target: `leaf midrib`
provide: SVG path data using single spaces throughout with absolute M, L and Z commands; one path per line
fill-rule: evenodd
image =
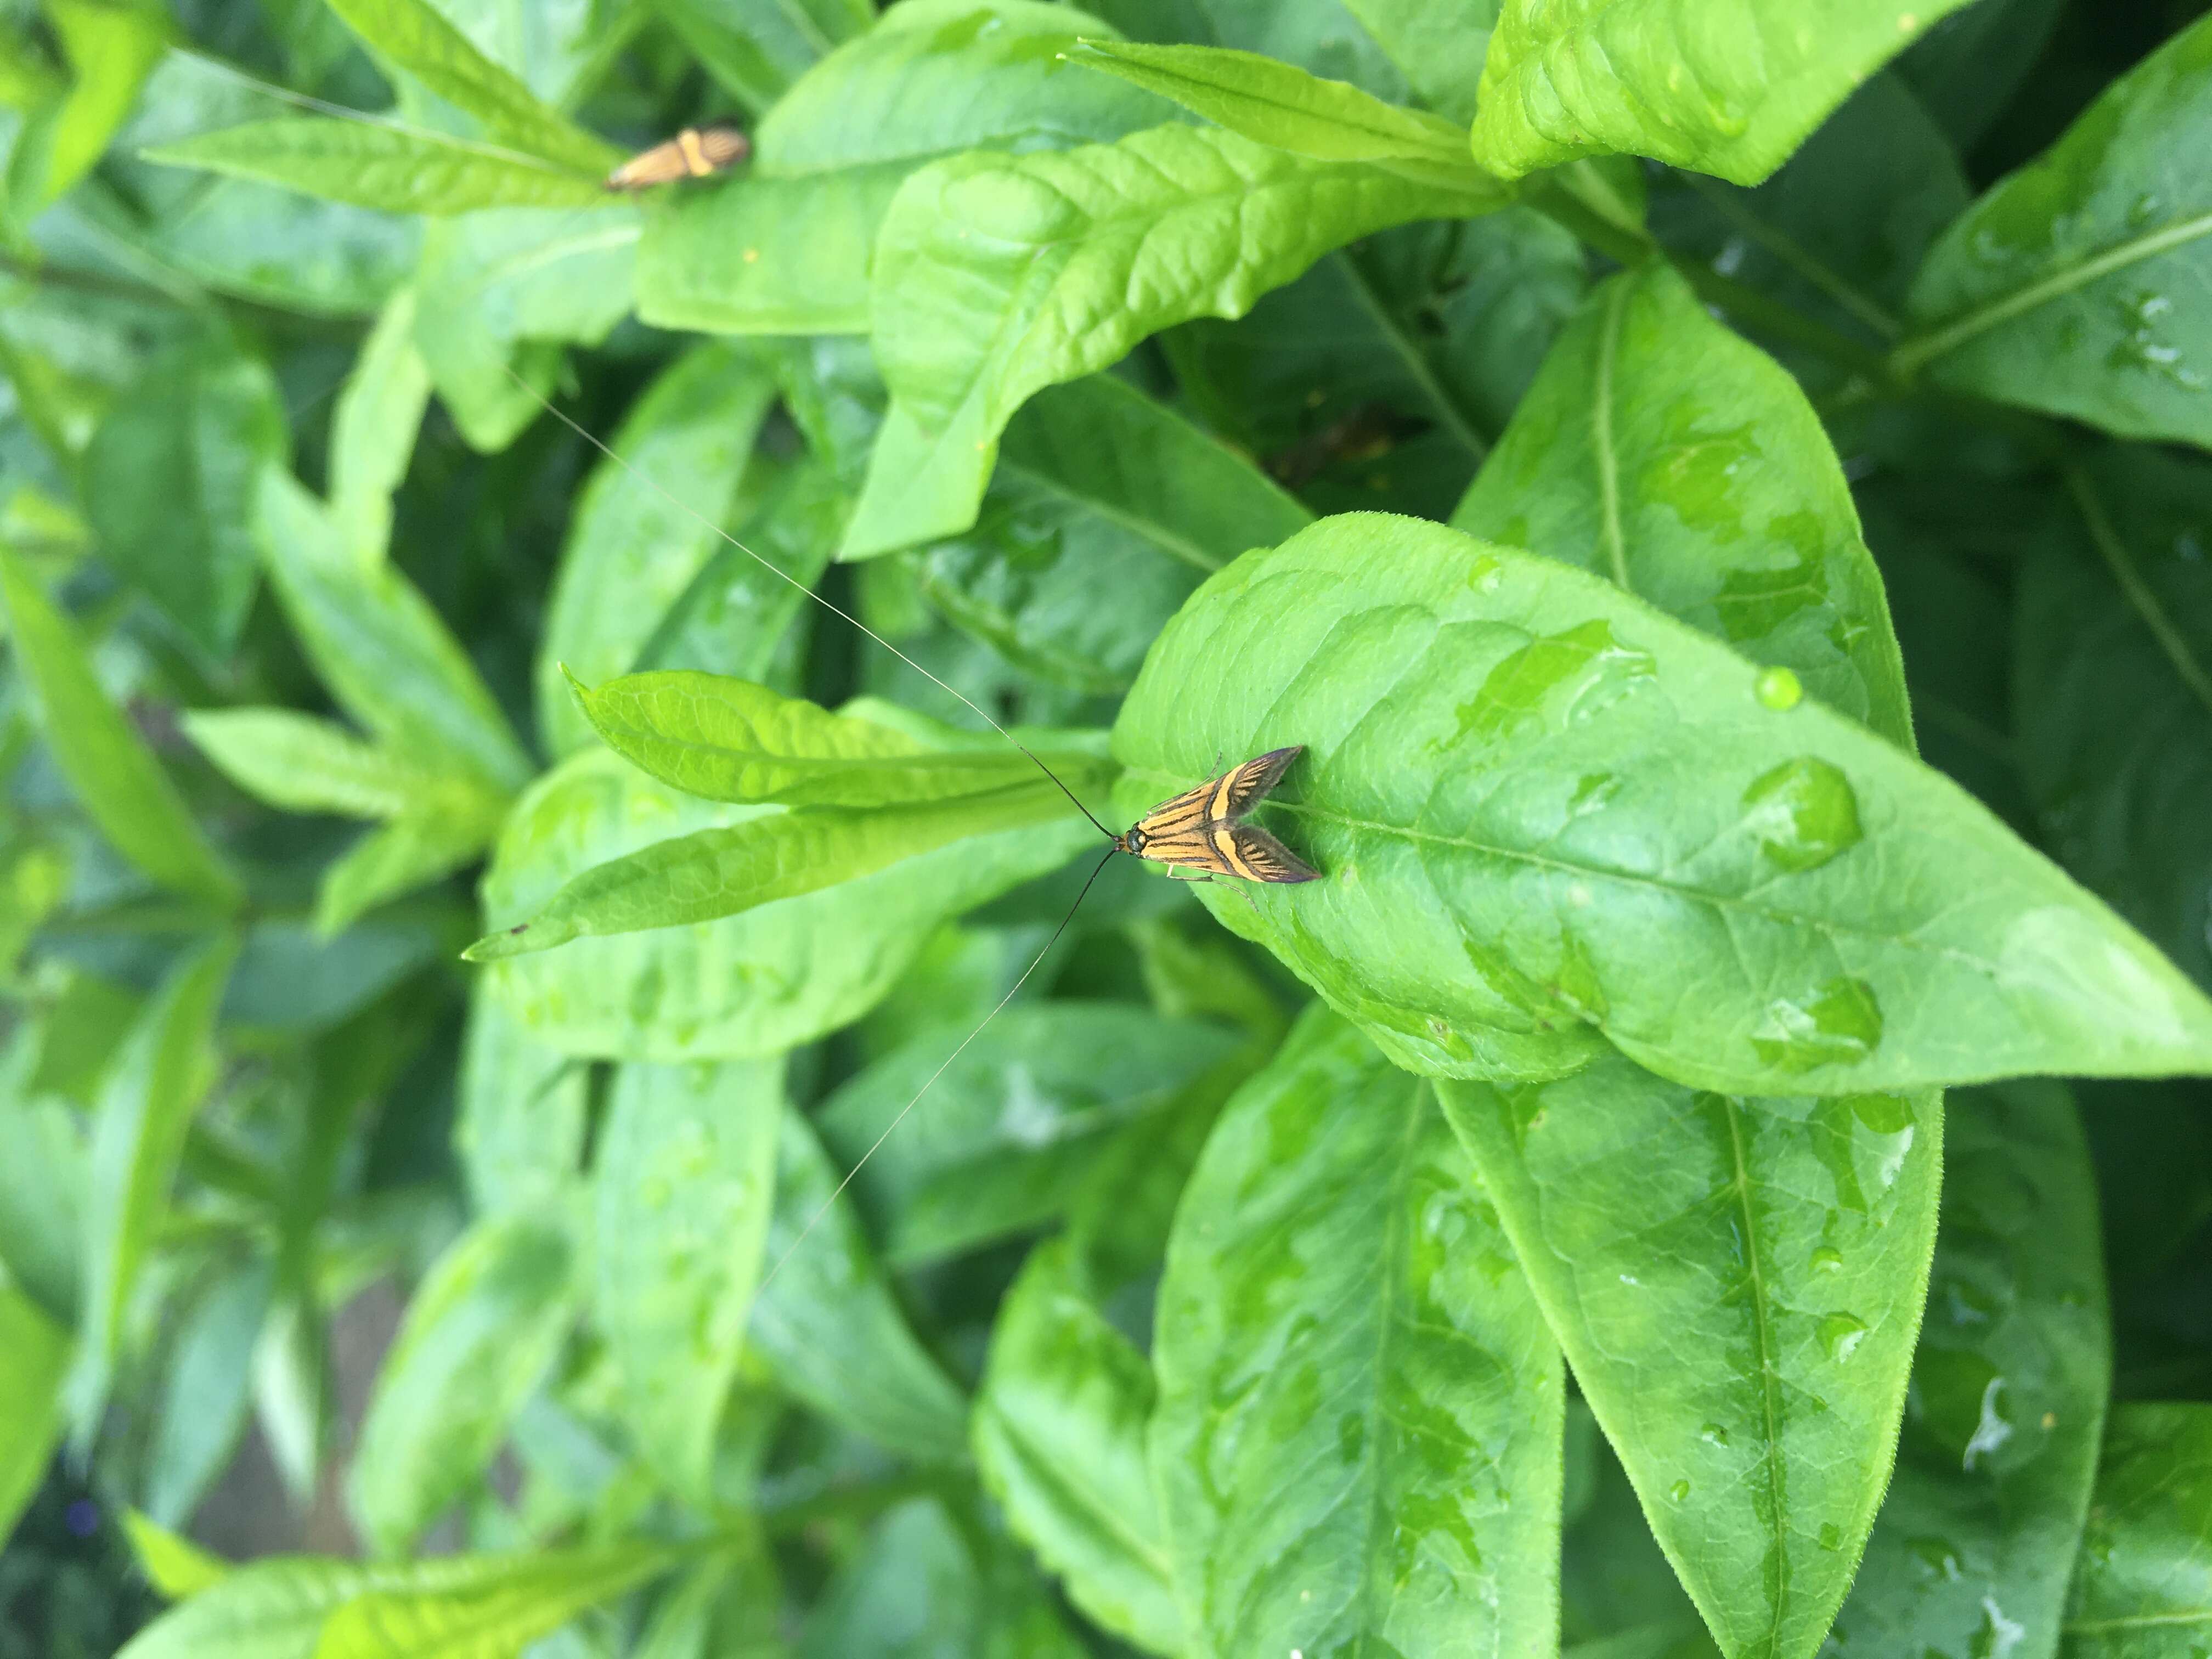
M 1779 1384 L 1755 1223 L 1750 1199 L 1750 1178 L 1744 1154 L 1740 1114 L 1735 1101 L 1723 1096 L 1721 1103 L 1729 1131 L 1734 1178 L 1731 1186 L 1741 1222 L 1761 1381 L 1760 1391 L 1765 1449 L 1763 1459 L 1771 1511 L 1771 1531 L 1776 1567 L 1769 1586 L 1772 1608 L 1765 1650 L 1769 1656 L 1778 1655 L 1790 1577 L 1788 1542 L 1783 1522 L 1784 1498 L 1778 1404 Z

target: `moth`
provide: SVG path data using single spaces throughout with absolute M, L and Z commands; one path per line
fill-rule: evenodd
M 1229 876 L 1264 883 L 1291 884 L 1316 880 L 1320 876 L 1263 828 L 1240 821 L 1262 801 L 1303 750 L 1303 744 L 1269 750 L 1152 808 L 1124 833 L 1112 837 L 1115 849 L 1179 870 L 1200 871 L 1204 877 Z
M 713 176 L 746 159 L 750 145 L 745 135 L 730 127 L 714 126 L 702 129 L 686 128 L 672 138 L 635 156 L 609 174 L 605 186 L 611 191 L 634 192 L 667 182 Z

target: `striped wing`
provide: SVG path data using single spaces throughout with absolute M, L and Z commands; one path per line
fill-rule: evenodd
M 609 191 L 637 191 L 690 176 L 682 146 L 673 138 L 639 154 L 613 171 L 605 182 Z
M 1215 796 L 1209 816 L 1218 819 L 1236 819 L 1246 815 L 1267 795 L 1290 765 L 1303 753 L 1303 744 L 1271 750 L 1228 771 L 1214 782 Z
M 676 137 L 636 155 L 611 173 L 605 183 L 611 191 L 639 191 L 660 184 L 710 176 L 744 159 L 750 150 L 746 136 L 732 128 L 714 127 L 703 130 L 686 129 Z
M 1134 826 L 1143 834 L 1141 857 L 1166 865 L 1262 882 L 1291 883 L 1316 879 L 1318 876 L 1266 830 L 1234 821 L 1259 805 L 1303 749 L 1298 745 L 1265 753 L 1155 807 Z

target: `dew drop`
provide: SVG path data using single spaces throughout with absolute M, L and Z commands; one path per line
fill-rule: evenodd
M 1824 1273 L 1838 1273 L 1843 1269 L 1844 1258 L 1840 1251 L 1832 1247 L 1823 1246 L 1814 1250 L 1810 1259 L 1812 1267 L 1816 1270 Z
M 1792 669 L 1781 666 L 1773 666 L 1762 671 L 1755 684 L 1755 692 L 1759 701 L 1768 708 L 1781 711 L 1794 708 L 1802 698 L 1802 684 Z
M 1821 866 L 1859 842 L 1863 838 L 1856 797 L 1845 775 L 1831 763 L 1815 757 L 1799 757 L 1762 775 L 1747 788 L 1741 799 L 1746 828 L 1757 838 L 1763 855 L 1784 871 L 1801 874 Z
M 1837 1313 L 1822 1317 L 1817 1328 L 1820 1339 L 1829 1357 L 1838 1363 L 1846 1362 L 1868 1334 L 1868 1328 L 1861 1320 L 1848 1313 Z
M 1718 1423 L 1708 1422 L 1700 1430 L 1700 1437 L 1705 1442 L 1717 1447 L 1724 1448 L 1729 1444 L 1729 1435 L 1724 1427 Z
M 1822 1524 L 1819 1534 L 1819 1542 L 1821 1548 L 1830 1551 L 1839 1550 L 1842 1545 L 1842 1534 L 1840 1529 L 1832 1522 Z
M 1675 1503 L 1681 1503 L 1688 1498 L 1692 1490 L 1691 1483 L 1686 1480 L 1678 1480 L 1669 1489 L 1669 1496 Z
M 1947 1582 L 1956 1582 L 1962 1575 L 1962 1564 L 1957 1551 L 1948 1541 L 1935 1536 L 1921 1535 L 1909 1540 L 1907 1548 L 1934 1576 Z
M 1780 998 L 1769 1004 L 1764 1022 L 1752 1035 L 1753 1048 L 1762 1060 L 1786 1073 L 1803 1073 L 1829 1064 L 1849 1064 L 1866 1058 L 1880 1044 L 1884 1022 L 1873 988 L 1863 980 L 1840 977 L 1827 982 L 1802 1003 Z

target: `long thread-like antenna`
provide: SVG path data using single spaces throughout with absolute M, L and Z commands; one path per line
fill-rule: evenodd
M 837 1202 L 870 1159 L 949 1068 L 1016 995 L 1064 933 L 1095 881 L 1118 848 L 1109 847 L 1090 874 L 1068 911 L 1040 951 L 1000 1000 L 935 1070 L 903 1108 L 892 1118 L 829 1196 L 816 1210 L 760 1282 L 755 1296 L 762 1295 L 815 1228 Z

